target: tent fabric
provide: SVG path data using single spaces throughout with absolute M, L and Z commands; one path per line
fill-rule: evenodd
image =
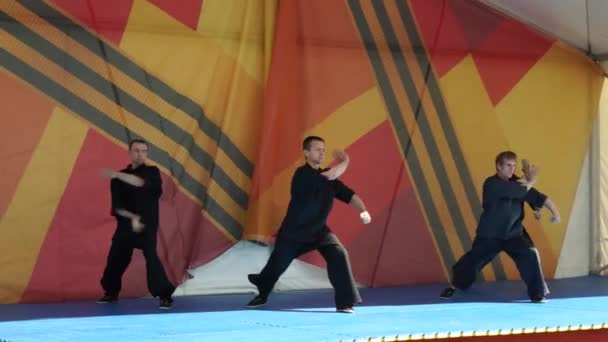
M 364 198 L 373 222 L 364 226 L 355 210 L 338 202 L 327 222 L 348 250 L 356 280 L 361 286 L 378 287 L 446 282 L 452 265 L 470 246 L 481 209 L 481 184 L 494 171 L 494 155 L 503 150 L 512 150 L 542 167 L 537 187 L 550 196 L 562 211 L 562 224 L 550 225 L 547 212 L 539 222 L 528 213 L 525 223 L 540 252 L 546 277 L 564 277 L 588 271 L 589 264 L 564 264 L 589 216 L 584 210 L 586 163 L 604 77 L 600 68 L 587 56 L 561 41 L 475 1 L 431 0 L 284 0 L 280 1 L 194 0 L 179 2 L 160 0 L 98 0 L 0 1 L 0 79 L 3 114 L 0 118 L 0 244 L 0 303 L 88 300 L 100 296 L 99 279 L 104 267 L 115 223 L 110 215 L 109 182 L 99 177 L 100 168 L 123 168 L 128 162 L 127 141 L 138 136 L 149 141 L 150 162 L 160 167 L 163 180 L 158 249 L 169 278 L 187 294 L 248 290 L 245 273 L 260 268 L 269 249 L 243 242 L 271 243 L 286 210 L 292 173 L 302 163 L 301 140 L 309 134 L 324 136 L 328 151 L 345 148 L 352 161 L 342 180 Z M 327 286 L 323 260 L 317 252 L 300 257 L 285 280 L 285 290 Z M 145 262 L 138 251 L 124 277 L 123 297 L 146 297 Z M 516 279 L 520 276 L 508 257 L 501 255 L 483 270 L 480 280 Z M 222 276 L 217 273 L 226 266 L 232 268 Z

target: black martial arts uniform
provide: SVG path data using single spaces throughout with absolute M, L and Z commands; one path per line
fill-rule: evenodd
M 522 224 L 524 217 L 524 203 L 527 202 L 535 211 L 543 207 L 547 197 L 534 188 L 528 189 L 517 182 L 518 177 L 514 176 L 509 180 L 504 180 L 495 175 L 486 179 L 483 186 L 483 194 L 482 203 L 483 209 L 472 247 L 453 267 L 452 285 L 463 290 L 471 286 L 480 270 L 500 252 L 505 251 L 514 261 L 522 279 L 526 283 L 529 297 L 534 300 L 546 296 L 549 292 L 542 273 L 539 254 L 532 241 Z
M 351 307 L 361 301 L 359 293 L 353 278 L 347 251 L 338 239 L 330 230 L 326 223 L 335 198 L 345 203 L 349 203 L 354 195 L 353 191 L 337 179 L 332 181 L 320 174 L 328 169 L 314 169 L 306 163 L 295 171 L 291 184 L 291 196 L 286 215 L 279 230 L 274 249 L 267 263 L 259 275 L 249 275 L 260 292 L 259 296 L 266 298 L 269 294 L 280 276 L 294 259 L 309 251 L 318 250 L 327 263 L 327 271 L 330 282 L 335 290 L 335 303 L 337 308 Z
M 155 297 L 170 298 L 175 288 L 168 279 L 156 251 L 157 241 L 157 233 L 159 222 L 159 199 L 162 193 L 162 182 L 158 168 L 154 166 L 148 166 L 144 164 L 134 169 L 129 166 L 119 172 L 135 175 L 143 179 L 145 184 L 141 187 L 136 187 L 115 178 L 111 180 L 111 189 L 112 211 L 117 221 L 117 227 L 112 239 L 112 243 L 107 260 L 107 264 L 100 283 L 108 296 L 117 298 L 121 288 L 121 279 L 130 262 L 134 248 L 141 249 L 146 261 L 147 283 L 150 293 Z M 143 233 L 133 233 L 131 220 L 116 214 L 116 209 L 123 209 L 140 216 L 144 226 Z

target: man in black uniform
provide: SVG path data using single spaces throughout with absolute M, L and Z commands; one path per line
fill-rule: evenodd
M 360 216 L 365 225 L 372 221 L 362 200 L 349 188 L 337 179 L 347 168 L 349 161 L 347 154 L 342 151 L 336 151 L 335 156 L 338 164 L 329 169 L 321 169 L 320 165 L 324 158 L 325 146 L 323 138 L 311 136 L 303 140 L 303 151 L 306 163 L 295 171 L 291 184 L 291 197 L 286 214 L 279 231 L 273 252 L 260 274 L 248 274 L 249 281 L 257 287 L 259 294 L 248 303 L 247 307 L 256 307 L 266 304 L 268 296 L 278 279 L 294 259 L 309 251 L 318 250 L 327 263 L 327 270 L 330 282 L 335 290 L 335 303 L 337 312 L 353 313 L 353 306 L 362 301 L 354 281 L 346 249 L 325 223 L 332 208 L 334 198 L 349 204 L 360 212 Z
M 129 143 L 129 152 L 132 162 L 124 169 L 119 172 L 108 170 L 102 170 L 102 176 L 111 179 L 111 190 L 112 212 L 117 222 L 117 227 L 113 236 L 106 267 L 101 280 L 101 284 L 106 294 L 96 303 L 109 303 L 116 302 L 121 288 L 121 279 L 130 262 L 134 248 L 141 249 L 146 261 L 147 283 L 150 293 L 155 297 L 160 297 L 160 309 L 169 309 L 173 302 L 172 297 L 175 287 L 168 279 L 156 250 L 159 219 L 159 199 L 162 193 L 162 182 L 158 168 L 154 166 L 149 166 L 145 164 L 148 146 L 144 140 L 135 139 Z
M 440 298 L 447 299 L 452 297 L 456 289 L 465 290 L 471 286 L 480 270 L 496 256 L 499 252 L 504 251 L 514 260 L 522 279 L 527 285 L 528 295 L 532 302 L 539 303 L 544 302 L 549 291 L 542 273 L 539 254 L 530 237 L 522 225 L 524 217 L 524 202 L 528 203 L 536 213 L 543 207 L 548 208 L 552 214 L 550 221 L 554 223 L 560 223 L 560 214 L 553 202 L 545 195 L 531 186 L 536 182 L 537 172 L 536 166 L 530 166 L 524 159 L 523 164 L 524 177 L 518 178 L 514 173 L 517 163 L 517 155 L 509 150 L 497 155 L 495 162 L 497 173 L 486 179 L 483 186 L 482 203 L 483 210 L 472 247 L 453 267 L 451 285 L 442 292 Z

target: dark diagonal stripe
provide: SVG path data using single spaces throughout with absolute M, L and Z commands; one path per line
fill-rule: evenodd
M 253 164 L 238 148 L 230 138 L 221 131 L 220 127 L 207 117 L 202 107 L 188 97 L 182 94 L 160 79 L 149 73 L 112 46 L 106 43 L 57 10 L 40 0 L 19 0 L 18 2 L 45 20 L 51 25 L 76 41 L 98 56 L 105 60 L 171 105 L 181 110 L 196 120 L 201 130 L 217 143 L 218 145 L 243 173 L 250 177 L 253 173 Z
M 429 123 L 428 114 L 422 105 L 422 102 L 408 66 L 405 60 L 401 46 L 397 36 L 392 26 L 383 1 L 372 0 L 372 4 L 381 27 L 386 41 L 390 49 L 392 59 L 397 69 L 402 84 L 408 98 L 414 118 L 417 122 L 432 165 L 433 170 L 437 177 L 441 192 L 446 202 L 448 211 L 452 219 L 457 235 L 464 250 L 471 248 L 471 238 L 468 233 L 463 215 L 458 205 L 458 201 L 449 181 L 449 177 L 441 156 L 441 152 L 435 139 L 434 133 Z
M 86 83 L 114 103 L 118 104 L 152 126 L 156 128 L 179 145 L 183 146 L 197 163 L 209 172 L 210 176 L 241 208 L 247 208 L 248 194 L 235 183 L 205 150 L 196 145 L 193 136 L 139 100 L 113 83 L 109 82 L 87 66 L 34 32 L 26 26 L 0 10 L 0 25 L 7 32 L 81 80 Z
M 480 200 L 475 189 L 476 189 L 462 151 L 440 90 L 437 79 L 432 71 L 430 61 L 424 49 L 424 44 L 416 27 L 414 19 L 406 1 L 396 1 L 400 16 L 405 27 L 412 46 L 416 51 L 415 55 L 422 72 L 425 77 L 425 82 L 436 110 L 438 114 L 439 120 L 456 166 L 466 194 L 469 204 L 473 211 L 475 216 L 479 217 L 482 211 Z M 491 262 L 497 279 L 506 279 L 506 274 L 502 265 L 496 258 Z M 418 47 L 420 47 L 420 52 L 418 52 Z
M 72 93 L 58 83 L 52 80 L 34 68 L 20 60 L 2 47 L 0 47 L 0 63 L 3 67 L 67 108 L 120 141 L 127 143 L 130 136 L 136 135 L 117 122 L 109 118 L 92 105 Z M 202 202 L 206 211 L 236 239 L 240 239 L 242 232 L 242 225 L 232 217 L 211 197 L 207 195 L 206 188 L 191 177 L 178 162 L 171 157 L 167 152 L 150 143 L 149 148 L 151 158 L 168 169 L 171 173 L 185 189 Z
M 390 117 L 397 134 L 402 150 L 407 162 L 425 210 L 445 265 L 449 266 L 454 264 L 454 258 L 442 225 L 438 218 L 439 216 L 433 202 L 418 159 L 415 146 L 411 143 L 411 139 L 405 123 L 386 71 L 382 63 L 379 52 L 370 29 L 360 6 L 359 0 L 349 0 L 348 2 L 354 17 L 355 21 L 374 71 L 385 100 Z

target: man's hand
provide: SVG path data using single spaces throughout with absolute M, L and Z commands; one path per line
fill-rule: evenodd
M 333 158 L 339 162 L 349 161 L 349 157 L 348 155 L 345 151 L 341 150 L 335 150 L 333 153 Z
M 526 159 L 522 159 L 522 171 L 524 175 L 529 173 L 530 171 L 530 164 L 528 160 Z
M 525 177 L 520 177 L 522 178 L 517 179 L 517 182 L 521 184 L 523 186 L 527 187 L 528 190 L 533 186 L 536 181 L 535 179 L 529 180 Z
M 538 175 L 538 168 L 536 165 L 530 164 L 528 160 L 524 159 L 522 161 L 522 170 L 526 179 L 533 182 L 535 181 Z
M 141 223 L 139 215 L 131 219 L 132 229 L 135 233 L 141 233 L 145 227 L 143 223 Z
M 540 220 L 542 216 L 540 210 L 535 210 L 534 213 L 534 217 L 536 220 Z
M 371 221 L 371 216 L 368 211 L 365 211 L 360 213 L 360 217 L 363 223 L 365 224 L 369 224 Z

